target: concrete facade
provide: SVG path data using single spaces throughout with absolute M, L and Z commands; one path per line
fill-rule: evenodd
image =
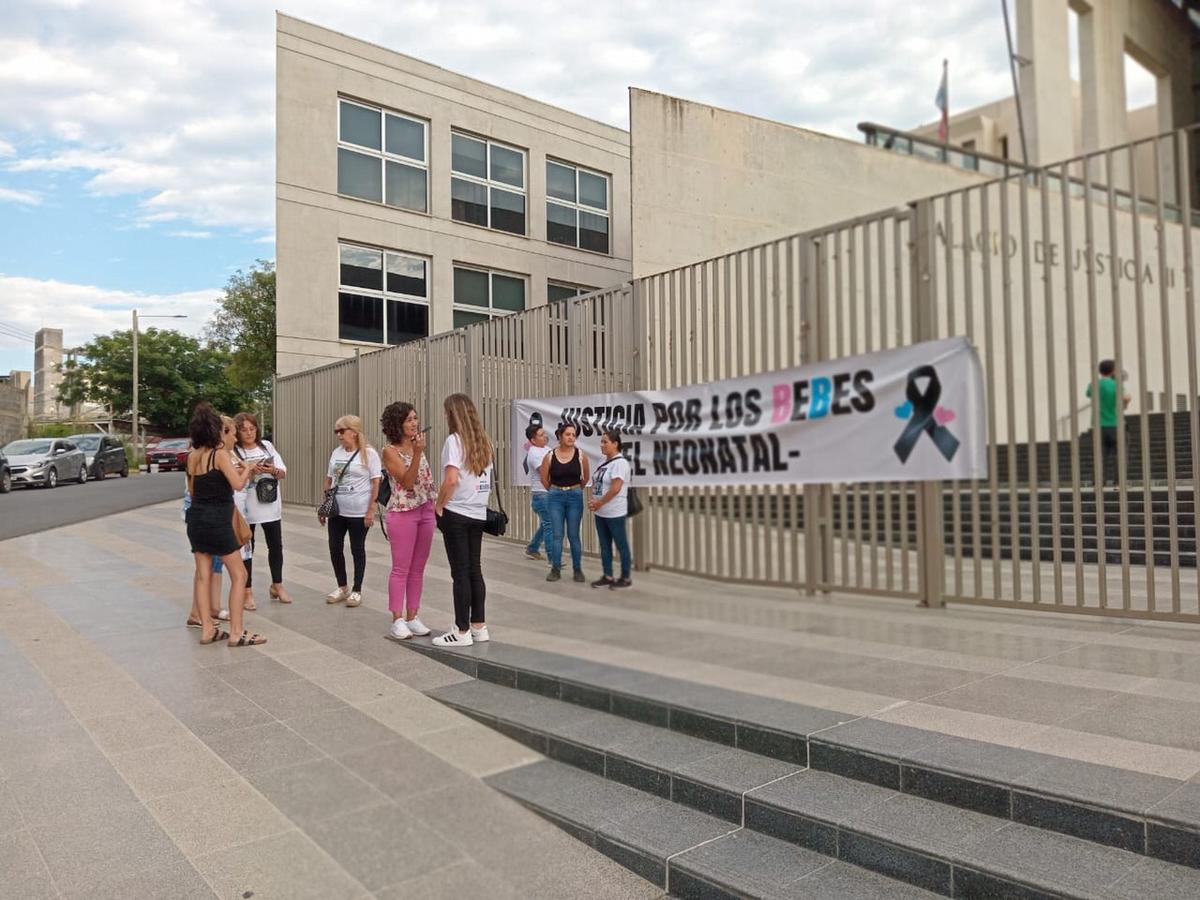
M 281 14 L 277 20 L 277 370 L 283 375 L 379 348 L 381 344 L 339 338 L 339 244 L 392 251 L 427 262 L 428 334 L 454 328 L 455 267 L 473 267 L 523 279 L 525 308 L 546 304 L 549 283 L 598 289 L 628 281 L 631 270 L 629 138 L 625 131 Z M 339 148 L 355 150 L 339 140 L 340 98 L 426 124 L 427 212 L 414 211 L 339 194 Z M 525 235 L 455 221 L 452 213 L 452 129 L 524 153 Z M 547 241 L 547 159 L 570 163 L 608 178 L 609 253 L 593 252 Z
M 57 391 L 62 380 L 62 375 L 59 369 L 63 360 L 63 329 L 43 328 L 35 332 L 34 355 L 33 417 L 38 418 L 54 418 L 59 416 L 60 408 Z
M 24 435 L 26 426 L 31 410 L 31 372 L 15 370 L 6 376 L 0 376 L 0 446 Z

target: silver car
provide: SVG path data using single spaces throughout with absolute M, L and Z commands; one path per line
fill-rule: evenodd
M 77 480 L 81 485 L 88 480 L 88 470 L 85 454 L 68 440 L 57 438 L 40 438 L 13 441 L 2 448 L 10 467 L 12 484 L 26 486 L 38 485 L 49 488 L 55 487 L 61 480 Z

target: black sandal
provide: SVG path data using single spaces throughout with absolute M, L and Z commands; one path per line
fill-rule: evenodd
M 223 631 L 218 628 L 212 638 L 208 640 L 201 638 L 200 643 L 206 645 L 215 643 L 223 640 L 227 641 L 229 637 L 229 633 Z
M 265 644 L 268 639 L 256 633 L 251 636 L 248 631 L 243 631 L 237 642 L 230 642 L 229 647 L 255 646 Z

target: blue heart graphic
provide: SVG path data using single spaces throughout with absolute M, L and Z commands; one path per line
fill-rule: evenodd
M 910 401 L 906 401 L 898 407 L 896 407 L 894 411 L 897 418 L 904 420 L 911 418 L 913 411 L 913 406 Z

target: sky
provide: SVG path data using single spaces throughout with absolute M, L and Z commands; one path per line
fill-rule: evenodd
M 201 334 L 223 286 L 234 273 L 274 257 L 274 105 L 275 9 L 621 127 L 627 127 L 627 86 L 637 86 L 858 140 L 857 123 L 868 120 L 908 129 L 937 118 L 934 102 L 944 58 L 949 60 L 951 113 L 1012 94 L 1002 15 L 996 0 L 861 0 L 849 5 L 819 0 L 612 0 L 608 3 L 498 0 L 318 3 L 307 0 L 5 0 L 0 41 L 0 373 L 32 367 L 32 341 L 22 337 L 43 326 L 64 328 L 67 347 L 129 324 L 134 307 L 141 316 L 183 314 L 183 321 L 144 322 Z M 1153 102 L 1152 82 L 1130 72 L 1130 102 Z

